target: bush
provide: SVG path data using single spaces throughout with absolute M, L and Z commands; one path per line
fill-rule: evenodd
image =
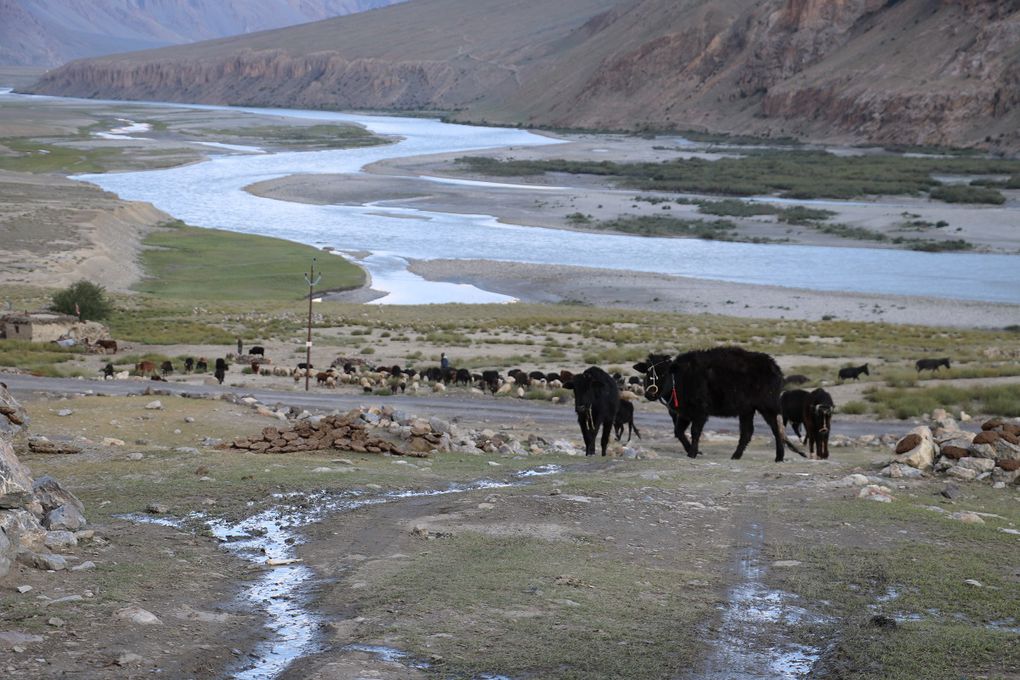
M 970 203 L 1002 205 L 1005 201 L 1005 197 L 997 190 L 992 188 L 966 185 L 937 186 L 931 190 L 930 195 L 932 199 L 939 200 L 950 203 Z
M 83 320 L 99 320 L 107 318 L 112 312 L 112 306 L 106 298 L 104 287 L 85 280 L 80 280 L 69 287 L 53 295 L 51 309 L 58 312 L 79 317 Z

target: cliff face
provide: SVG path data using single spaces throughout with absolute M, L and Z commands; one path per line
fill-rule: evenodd
M 383 7 L 403 0 L 227 0 L 46 0 L 0 0 L 0 64 L 53 66 L 78 58 L 193 42 L 293 25 Z
M 210 102 L 346 108 L 435 108 L 453 110 L 465 120 L 582 127 L 688 129 L 800 136 L 815 139 L 890 143 L 974 145 L 1020 151 L 1020 0 L 564 0 L 554 5 L 536 0 L 416 0 L 375 13 L 375 24 L 354 17 L 262 34 L 257 42 L 246 39 L 195 46 L 191 54 L 161 51 L 72 64 L 49 74 L 35 91 L 54 94 Z

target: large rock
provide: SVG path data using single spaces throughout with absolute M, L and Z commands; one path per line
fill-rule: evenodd
M 11 440 L 16 435 L 28 427 L 29 418 L 27 413 L 4 386 L 0 383 L 0 439 Z
M 52 531 L 66 530 L 69 531 L 77 531 L 84 528 L 87 522 L 82 512 L 78 507 L 71 503 L 67 503 L 48 512 L 45 516 L 42 522 L 43 526 Z
M 42 546 L 47 532 L 41 525 L 38 518 L 28 510 L 14 510 L 0 511 L 0 530 L 14 543 L 16 548 L 23 548 L 36 549 Z
M 49 512 L 62 506 L 70 504 L 80 512 L 84 512 L 84 506 L 80 500 L 67 490 L 53 477 L 46 475 L 36 480 L 32 487 L 33 493 L 42 506 L 44 512 Z
M 0 438 L 0 510 L 22 508 L 31 503 L 32 499 L 32 482 L 28 468 L 21 464 L 15 454 L 10 442 Z
M 16 552 L 16 547 L 13 542 L 9 539 L 5 531 L 0 528 L 0 579 L 4 578 L 9 572 L 15 558 Z
M 894 462 L 909 465 L 915 468 L 925 470 L 931 468 L 936 455 L 936 450 L 931 430 L 926 426 L 920 426 L 910 431 L 896 446 L 897 457 Z

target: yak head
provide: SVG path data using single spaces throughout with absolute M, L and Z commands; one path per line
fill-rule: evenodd
M 670 373 L 670 367 L 672 360 L 671 356 L 660 354 L 650 354 L 647 360 L 633 365 L 634 370 L 643 374 L 643 381 L 644 393 L 647 400 L 652 401 L 658 400 L 661 395 L 669 391 L 672 386 L 672 379 Z
M 575 412 L 579 414 L 587 413 L 591 409 L 597 398 L 596 392 L 601 386 L 597 381 L 593 380 L 587 374 L 583 373 L 573 377 L 573 385 Z
M 812 405 L 813 417 L 819 434 L 828 434 L 831 427 L 831 419 L 834 407 L 831 403 L 817 403 Z

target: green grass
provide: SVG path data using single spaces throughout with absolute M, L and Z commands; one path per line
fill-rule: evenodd
M 1005 201 L 1005 197 L 996 189 L 978 186 L 958 185 L 947 185 L 933 188 L 930 193 L 931 198 L 950 203 L 968 203 L 1002 205 Z
M 528 160 L 503 161 L 484 157 L 461 157 L 456 161 L 474 172 L 493 175 L 522 176 L 554 172 L 601 175 L 612 178 L 627 186 L 646 190 L 734 195 L 776 194 L 793 198 L 850 198 L 871 195 L 917 195 L 940 186 L 932 177 L 933 173 L 962 174 L 1008 174 L 1020 171 L 1020 161 L 966 157 L 938 158 L 909 158 L 894 156 L 856 156 L 842 157 L 820 151 L 790 150 L 759 150 L 740 158 L 724 158 L 712 161 L 701 159 L 680 159 L 658 163 L 616 163 L 608 161 Z
M 391 140 L 378 136 L 363 128 L 355 125 L 342 125 L 318 124 L 307 126 L 254 126 L 223 129 L 201 130 L 201 133 L 217 136 L 258 140 L 261 144 L 277 144 L 291 147 L 329 149 L 354 148 L 379 145 L 392 143 Z
M 58 376 L 85 375 L 90 373 L 69 363 L 83 358 L 83 350 L 79 347 L 64 348 L 52 343 L 35 343 L 23 341 L 0 339 L 0 366 L 16 368 L 38 375 L 51 377 Z
M 882 418 L 893 417 L 901 419 L 917 417 L 936 408 L 944 408 L 951 411 L 965 410 L 969 413 L 1013 417 L 1020 416 L 1020 384 L 979 387 L 956 387 L 949 385 L 915 388 L 910 387 L 870 388 L 864 394 L 875 414 Z
M 771 570 L 770 582 L 823 609 L 836 622 L 822 664 L 827 676 L 861 680 L 913 680 L 917 678 L 952 680 L 967 677 L 1009 678 L 1020 665 L 1020 648 L 1015 643 L 1016 635 L 986 625 L 995 621 L 1020 620 L 1020 601 L 1011 570 L 1002 567 L 1020 561 L 1020 547 L 1015 538 L 997 531 L 1018 517 L 1009 496 L 986 486 L 969 490 L 959 510 L 982 510 L 1005 516 L 1005 520 L 990 518 L 985 526 L 968 526 L 923 507 L 931 504 L 931 485 L 912 491 L 899 491 L 893 504 L 819 499 L 802 507 L 788 504 L 780 510 L 788 521 L 821 532 L 814 542 L 775 540 L 769 547 L 769 559 L 794 559 L 803 563 L 795 569 Z M 874 614 L 917 614 L 922 620 L 902 622 L 895 630 L 882 630 L 867 624 Z M 965 579 L 976 579 L 983 587 L 967 586 Z M 892 590 L 897 594 L 893 600 L 879 601 Z
M 710 614 L 714 592 L 707 585 L 718 576 L 629 563 L 581 542 L 547 541 L 524 537 L 494 537 L 468 533 L 440 539 L 434 548 L 415 557 L 395 573 L 378 578 L 360 603 L 370 635 L 398 634 L 407 650 L 417 656 L 441 655 L 443 677 L 477 677 L 483 673 L 556 679 L 603 679 L 629 677 L 675 677 L 696 660 L 702 644 L 697 623 Z M 396 623 L 381 624 L 398 602 L 402 614 Z
M 309 292 L 302 273 L 308 271 L 312 258 L 317 258 L 316 270 L 322 277 L 317 290 L 344 290 L 358 287 L 366 281 L 364 272 L 341 257 L 325 253 L 315 248 L 278 239 L 175 224 L 170 228 L 154 232 L 144 241 L 148 249 L 141 255 L 147 278 L 136 287 L 141 292 L 157 294 L 161 297 L 189 300 L 299 300 Z
M 41 143 L 26 139 L 16 138 L 2 138 L 0 143 L 18 154 L 13 156 L 0 156 L 0 170 L 30 173 L 92 173 L 105 172 L 111 160 L 119 156 L 120 152 L 114 149 L 78 149 L 52 144 Z
M 720 216 L 747 217 L 765 215 L 775 215 L 778 221 L 795 225 L 804 225 L 814 222 L 826 220 L 837 214 L 832 211 L 801 206 L 783 207 L 766 203 L 750 202 L 734 199 L 725 199 L 717 201 L 696 201 L 701 213 Z
M 712 240 L 733 240 L 732 232 L 737 226 L 732 222 L 723 219 L 715 221 L 692 219 L 685 219 L 657 216 L 622 216 L 615 219 L 588 223 L 589 227 L 594 229 L 619 232 L 643 236 L 691 237 Z

